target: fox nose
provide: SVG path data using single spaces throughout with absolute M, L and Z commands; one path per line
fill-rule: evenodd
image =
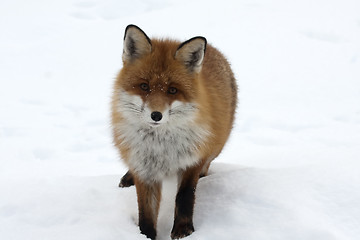
M 156 122 L 160 121 L 162 118 L 162 113 L 157 111 L 155 111 L 151 113 L 151 119 L 155 121 Z

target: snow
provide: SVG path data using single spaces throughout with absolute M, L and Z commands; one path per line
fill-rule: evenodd
M 190 1 L 138 0 L 129 2 L 112 0 L 14 1 L 0 1 L 0 239 L 145 239 L 137 227 L 137 208 L 135 188 L 119 189 L 117 185 L 120 178 L 126 171 L 111 143 L 109 106 L 112 83 L 121 65 L 122 41 L 125 27 L 131 23 L 138 25 L 150 36 L 176 38 L 182 40 L 201 35 L 225 54 L 231 63 L 240 87 L 237 118 L 231 138 L 223 152 L 210 169 L 210 175 L 199 182 L 194 217 L 195 232 L 187 239 L 281 239 L 356 240 L 360 234 L 360 78 L 360 2 L 355 0 L 317 0 L 272 1 L 258 0 Z M 170 179 L 165 185 L 158 225 L 158 239 L 169 239 L 173 218 L 175 179 Z

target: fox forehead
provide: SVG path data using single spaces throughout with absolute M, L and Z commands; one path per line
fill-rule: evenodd
M 136 69 L 139 76 L 145 79 L 152 80 L 156 80 L 161 79 L 166 81 L 170 78 L 172 79 L 177 76 L 186 77 L 192 76 L 184 64 L 175 59 L 176 51 L 181 42 L 173 40 L 167 39 L 151 39 L 152 47 L 150 53 L 143 56 L 135 61 L 128 64 L 125 63 L 124 68 Z

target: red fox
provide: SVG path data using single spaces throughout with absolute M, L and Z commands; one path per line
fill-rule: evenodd
M 113 140 L 129 170 L 122 178 L 119 186 L 124 188 L 135 184 L 137 195 L 140 232 L 150 238 L 155 240 L 158 213 L 161 197 L 162 182 L 165 177 L 173 175 L 178 175 L 178 189 L 177 193 L 173 228 L 171 232 L 172 239 L 178 239 L 189 235 L 194 231 L 193 222 L 193 212 L 195 200 L 195 191 L 199 178 L 207 175 L 211 161 L 219 155 L 230 134 L 233 125 L 235 109 L 237 104 L 237 84 L 229 64 L 223 55 L 216 49 L 208 44 L 204 37 L 195 37 L 183 42 L 166 39 L 151 39 L 138 27 L 134 25 L 128 25 L 125 31 L 122 60 L 123 66 L 115 81 L 112 99 L 112 118 Z

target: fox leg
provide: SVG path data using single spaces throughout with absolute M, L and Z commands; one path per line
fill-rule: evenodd
M 120 184 L 119 182 L 119 187 L 123 188 L 125 187 L 129 187 L 133 185 L 134 185 L 134 179 L 132 174 L 129 170 L 121 179 Z
M 137 194 L 138 205 L 139 217 L 139 227 L 142 234 L 146 235 L 147 238 L 154 239 L 156 238 L 156 232 L 157 218 L 158 216 L 161 197 L 161 183 L 145 183 L 137 178 L 134 177 Z
M 187 170 L 182 173 L 181 179 L 179 178 L 179 187 L 176 199 L 175 213 L 174 222 L 173 228 L 171 234 L 172 239 L 177 239 L 185 237 L 189 235 L 194 232 L 193 221 L 193 213 L 195 201 L 195 192 L 201 169 L 197 166 Z

